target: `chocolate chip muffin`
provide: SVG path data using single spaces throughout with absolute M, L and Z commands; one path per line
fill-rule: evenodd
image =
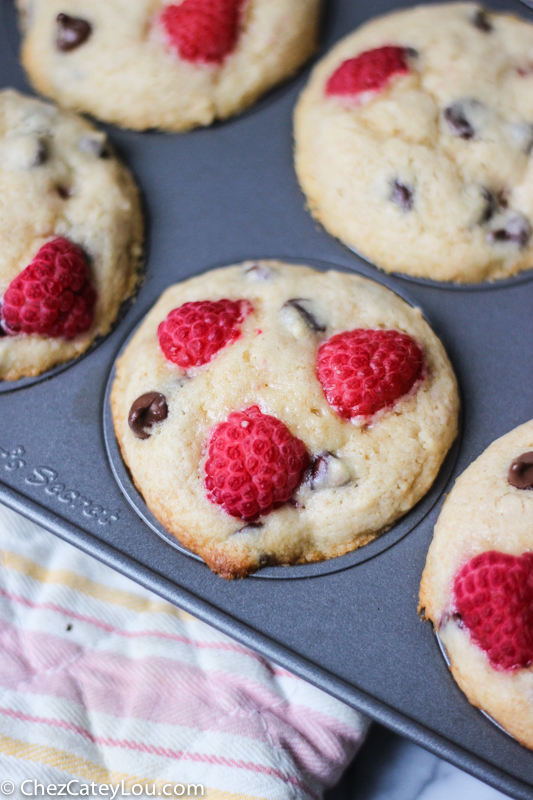
M 108 332 L 124 299 L 133 293 L 142 251 L 143 227 L 138 190 L 129 172 L 116 158 L 104 134 L 78 116 L 11 90 L 0 91 L 0 379 L 10 380 L 36 375 L 85 351 L 96 337 Z
M 373 20 L 341 41 L 316 67 L 295 111 L 296 170 L 312 214 L 333 234 L 383 269 L 442 281 L 475 282 L 507 277 L 532 266 L 533 174 L 533 25 L 512 16 L 487 12 L 471 2 L 415 7 Z
M 112 410 L 116 434 L 125 461 L 149 508 L 168 530 L 224 578 L 241 577 L 265 565 L 307 563 L 342 555 L 374 539 L 404 514 L 428 491 L 457 432 L 458 398 L 455 378 L 443 347 L 418 310 L 378 284 L 354 275 L 333 271 L 325 273 L 272 261 L 259 261 L 216 270 L 169 288 L 144 320 L 119 359 L 112 394 Z
M 88 112 L 101 119 L 134 129 L 160 128 L 171 131 L 181 131 L 238 113 L 253 103 L 261 94 L 296 71 L 311 54 L 316 47 L 320 0 L 204 0 L 134 0 L 17 0 L 24 36 L 22 58 L 30 79 L 38 90 L 66 107 Z
M 495 441 L 458 479 L 444 505 L 436 526 L 421 584 L 420 605 L 427 618 L 431 620 L 449 657 L 453 676 L 470 701 L 490 715 L 523 744 L 533 749 L 533 422 L 528 422 Z

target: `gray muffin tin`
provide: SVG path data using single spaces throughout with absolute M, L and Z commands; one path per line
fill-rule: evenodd
M 308 69 L 243 115 L 224 124 L 186 134 L 138 133 L 109 128 L 110 138 L 139 181 L 143 191 L 148 230 L 146 278 L 134 303 L 128 305 L 112 332 L 82 358 L 36 379 L 0 384 L 0 500 L 90 554 L 370 716 L 513 797 L 533 799 L 533 755 L 470 705 L 453 680 L 430 626 L 417 617 L 418 586 L 443 496 L 455 478 L 495 439 L 533 416 L 533 274 L 502 282 L 466 288 L 384 275 L 317 227 L 305 209 L 292 166 L 292 108 L 308 74 Z M 319 566 L 269 568 L 253 578 L 229 582 L 214 576 L 204 564 L 178 546 L 172 546 L 147 511 L 119 457 L 110 427 L 107 390 L 115 359 L 134 328 L 168 285 L 213 267 L 251 258 L 269 257 L 354 270 L 385 285 L 420 306 L 447 349 L 459 379 L 463 400 L 463 432 L 428 496 L 381 539 L 357 552 Z M 368 18 L 402 5 L 392 0 L 330 0 L 324 20 L 323 50 Z M 17 58 L 18 36 L 12 0 L 3 0 L 0 21 L 0 85 L 30 91 Z M 533 19 L 533 14 L 516 0 L 494 4 Z

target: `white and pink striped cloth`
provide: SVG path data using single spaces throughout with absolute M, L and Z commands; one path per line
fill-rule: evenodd
M 45 785 L 69 783 L 79 794 L 81 785 L 148 786 L 148 794 L 163 792 L 164 785 L 178 786 L 174 796 L 192 794 L 192 788 L 201 785 L 208 800 L 319 800 L 325 787 L 335 784 L 365 736 L 368 721 L 358 713 L 149 592 L 0 505 L 0 781 L 10 781 L 16 786 L 11 798 L 27 797 L 35 779 Z

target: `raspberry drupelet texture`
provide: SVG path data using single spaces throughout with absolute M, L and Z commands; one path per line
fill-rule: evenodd
M 158 335 L 160 346 L 166 358 L 181 368 L 186 369 L 203 365 L 211 361 L 218 351 L 239 338 L 241 324 L 245 318 L 254 309 L 247 299 L 234 301 L 227 299 L 217 301 L 201 301 L 189 302 L 171 311 L 158 328 Z
M 237 43 L 241 10 L 245 0 L 184 0 L 180 5 L 168 4 L 160 16 L 170 44 L 185 61 L 213 64 L 221 64 L 234 49 Z
M 229 515 L 251 522 L 264 515 L 288 501 L 301 480 L 309 464 L 309 457 L 304 443 L 292 435 L 289 429 L 277 418 L 262 413 L 257 405 L 242 411 L 231 413 L 226 422 L 217 425 L 211 433 L 205 470 L 205 483 L 208 499 L 221 507 Z
M 475 643 L 485 651 L 494 668 L 509 670 L 527 667 L 533 663 L 533 553 L 525 553 L 519 556 L 514 556 L 495 551 L 487 551 L 471 559 L 456 575 L 454 581 L 454 594 L 457 611 Z
M 390 45 L 363 52 L 355 58 L 345 60 L 329 78 L 326 84 L 326 95 L 355 96 L 368 91 L 377 91 L 383 88 L 394 76 L 408 73 L 410 69 L 405 48 Z
M 408 335 L 395 330 L 357 329 L 336 334 L 319 347 L 317 359 L 317 373 L 329 404 L 340 416 L 349 419 L 357 417 L 369 417 L 382 409 L 390 407 L 399 399 L 410 391 L 416 382 L 423 377 L 424 357 L 420 346 Z
M 93 322 L 96 292 L 90 280 L 88 268 L 81 248 L 64 238 L 57 238 L 42 246 L 31 263 L 10 284 L 3 298 L 1 308 L 1 325 L 6 335 L 35 334 L 51 337 L 70 339 L 89 330 Z

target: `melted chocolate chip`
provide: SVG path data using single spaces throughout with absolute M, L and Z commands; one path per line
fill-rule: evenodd
M 310 301 L 304 298 L 293 298 L 286 302 L 283 307 L 290 307 L 295 309 L 301 317 L 307 327 L 314 333 L 322 332 L 326 332 L 326 327 L 323 323 L 319 321 L 313 313 L 305 307 L 305 304 L 310 304 Z
M 474 139 L 476 132 L 474 126 L 467 116 L 472 107 L 481 105 L 478 101 L 472 100 L 459 100 L 444 109 L 443 115 L 454 135 L 466 140 Z
M 92 31 L 92 27 L 86 20 L 79 18 L 71 17 L 63 13 L 59 13 L 56 19 L 57 23 L 56 44 L 59 51 L 66 52 L 71 51 L 85 42 L 90 36 Z
M 309 485 L 312 491 L 323 488 L 331 488 L 343 486 L 352 481 L 352 477 L 346 463 L 341 459 L 329 452 L 323 452 L 314 458 L 309 469 Z
M 493 26 L 489 16 L 485 9 L 479 8 L 481 9 L 477 9 L 472 19 L 472 23 L 476 28 L 485 33 L 489 33 L 493 31 Z
M 529 489 L 533 489 L 533 452 L 530 451 L 522 454 L 513 461 L 509 469 L 507 478 L 510 485 L 516 488 L 524 490 Z
M 405 211 L 410 211 L 413 206 L 413 195 L 414 193 L 412 189 L 398 180 L 394 180 L 392 184 L 392 189 L 390 199 L 397 205 Z
M 132 404 L 128 418 L 128 422 L 131 429 L 137 438 L 142 439 L 147 439 L 151 434 L 149 429 L 155 424 L 161 422 L 167 418 L 168 414 L 168 408 L 165 395 L 155 392 L 149 392 L 141 396 Z
M 495 218 L 493 226 L 487 237 L 488 241 L 492 244 L 501 243 L 514 245 L 521 249 L 526 248 L 531 236 L 531 226 L 526 217 L 519 213 L 515 212 L 511 212 L 504 215 L 499 215 Z

